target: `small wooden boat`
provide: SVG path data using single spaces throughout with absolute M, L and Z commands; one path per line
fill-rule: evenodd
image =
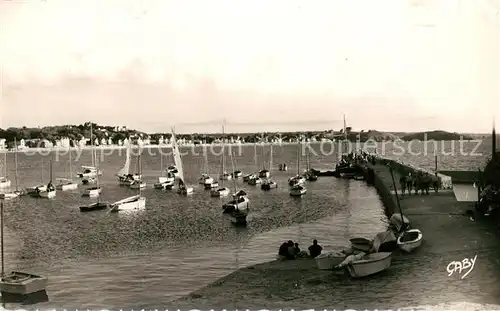
M 316 257 L 315 259 L 318 269 L 323 270 L 334 270 L 336 266 L 343 262 L 343 261 L 346 257 L 346 255 L 341 253 L 333 252 L 330 253 L 322 254 Z
M 140 180 L 134 180 L 130 185 L 129 187 L 132 189 L 142 189 L 146 188 L 147 184 L 144 182 Z
M 99 196 L 102 191 L 102 188 L 99 186 L 95 186 L 97 187 L 90 187 L 86 189 L 83 191 L 82 196 L 87 197 L 95 197 Z
M 97 203 L 93 203 L 87 206 L 80 206 L 79 208 L 81 212 L 88 212 L 102 210 L 106 209 L 109 207 L 109 203 L 101 202 L 95 202 Z
M 305 194 L 306 194 L 307 190 L 305 187 L 299 184 L 295 185 L 296 186 L 291 187 L 290 192 L 289 192 L 291 196 L 301 196 Z
M 269 180 L 267 180 L 262 183 L 261 188 L 263 190 L 268 190 L 275 189 L 279 186 L 278 185 L 275 181 Z
M 411 252 L 420 246 L 422 242 L 423 236 L 423 235 L 419 229 L 411 229 L 406 231 L 405 231 L 398 237 L 397 242 L 398 247 L 402 250 L 406 252 Z
M 248 174 L 244 176 L 243 177 L 243 181 L 247 182 L 252 178 L 257 177 L 255 174 L 251 173 L 252 174 Z
M 354 239 L 350 239 L 351 245 L 351 247 L 355 250 L 361 251 L 363 252 L 367 252 L 372 248 L 373 242 L 374 241 L 364 238 L 352 238 Z
M 270 171 L 266 169 L 262 169 L 264 170 L 259 171 L 259 177 L 262 178 L 269 178 L 270 176 Z
M 56 185 L 56 189 L 58 190 L 65 191 L 74 190 L 78 189 L 78 184 L 73 182 L 71 179 L 61 178 L 57 178 L 59 179 L 55 179 L 59 182 Z
M 223 205 L 223 213 L 231 213 L 238 210 L 241 211 L 246 211 L 248 208 L 249 199 L 247 198 L 246 194 L 244 195 L 234 194 L 233 196 L 233 200 L 230 201 Z
M 404 230 L 406 226 L 406 228 L 410 228 L 410 223 L 409 219 L 405 216 L 399 213 L 395 213 L 390 217 L 389 221 L 389 225 L 392 230 L 396 232 L 400 232 Z
M 383 271 L 389 268 L 391 264 L 392 253 L 388 252 L 382 252 L 378 253 L 374 253 L 363 256 L 361 259 L 350 262 L 347 266 L 350 275 L 354 278 L 358 278 L 367 276 L 375 274 Z
M 129 211 L 133 211 L 142 210 L 146 208 L 146 198 L 141 196 L 140 194 L 138 195 L 132 196 L 119 201 L 115 202 L 110 205 L 111 209 L 110 212 Z
M 249 179 L 248 182 L 249 185 L 254 185 L 261 184 L 262 182 L 262 180 L 258 177 L 253 177 Z
M 300 185 L 304 184 L 306 180 L 304 176 L 298 175 L 289 179 L 288 182 L 290 186 Z
M 233 178 L 241 178 L 243 176 L 243 172 L 239 170 L 237 170 L 233 172 L 232 175 Z
M 222 188 L 215 189 L 211 191 L 211 197 L 224 197 L 229 195 L 230 193 L 230 189 L 227 187 L 220 187 Z
M 159 182 L 154 184 L 154 188 L 157 189 L 172 189 L 175 183 L 175 180 L 166 178 L 164 179 L 160 179 L 163 177 L 159 177 Z
M 208 190 L 215 189 L 219 187 L 219 183 L 218 182 L 214 180 L 213 182 L 208 184 L 204 184 L 204 189 Z
M 0 208 L 1 222 L 0 226 L 1 234 L 1 261 L 2 259 L 1 268 L 0 291 L 3 297 L 3 293 L 26 295 L 33 293 L 39 292 L 45 290 L 48 280 L 46 277 L 41 276 L 33 274 L 23 272 L 15 271 L 6 274 L 4 270 L 4 222 L 4 207 L 3 202 L 0 202 Z
M 166 170 L 168 174 L 169 173 L 173 174 L 176 179 L 179 175 L 179 172 L 176 166 L 168 166 Z

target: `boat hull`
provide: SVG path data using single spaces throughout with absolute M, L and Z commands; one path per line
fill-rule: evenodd
M 224 197 L 229 195 L 230 193 L 230 189 L 228 188 L 219 188 L 221 189 L 212 190 L 211 193 L 211 197 Z
M 204 184 L 204 189 L 208 190 L 213 189 L 215 189 L 219 187 L 219 183 L 215 181 L 209 184 Z
M 40 186 L 30 187 L 26 188 L 26 190 L 27 194 L 31 195 L 35 194 L 39 191 L 41 192 L 46 191 L 47 187 L 46 185 L 42 185 Z
M 244 174 L 240 171 L 236 171 L 232 173 L 232 177 L 235 178 L 241 178 L 243 175 Z
M 155 183 L 154 186 L 155 189 L 172 189 L 172 188 L 174 185 L 174 181 L 165 181 L 167 182 L 163 182 Z
M 223 213 L 231 213 L 229 214 L 236 212 L 236 211 L 245 212 L 248 210 L 249 200 L 248 198 L 244 197 L 242 198 L 237 198 L 238 202 L 232 201 L 223 205 Z
M 79 207 L 80 211 L 83 212 L 88 212 L 102 210 L 106 209 L 110 206 L 109 205 L 108 203 L 98 202 L 97 203 L 91 204 L 87 206 L 83 206 Z
M 117 204 L 111 205 L 111 212 L 128 211 L 136 211 L 145 209 L 146 205 L 146 198 L 142 197 L 141 197 L 136 200 L 129 202 L 124 202 Z
M 22 195 L 23 193 L 19 191 L 16 191 L 12 192 L 0 194 L 0 199 L 5 200 L 9 200 L 14 199 Z
M 323 270 L 334 270 L 336 266 L 337 266 L 341 263 L 342 263 L 346 256 L 342 254 L 338 253 L 328 253 L 326 254 L 322 254 L 316 257 L 315 259 L 318 269 Z
M 131 189 L 142 189 L 146 188 L 147 184 L 143 182 L 141 182 L 135 181 L 131 183 L 130 186 Z
M 74 183 L 69 183 L 65 184 L 60 184 L 56 186 L 56 189 L 61 191 L 65 191 L 74 190 L 78 189 L 78 184 Z
M 52 191 L 47 191 L 39 192 L 38 195 L 40 198 L 46 198 L 50 199 L 55 197 L 56 195 L 56 190 Z
M 102 188 L 98 187 L 94 187 L 86 189 L 85 189 L 82 195 L 83 196 L 91 197 L 95 197 L 100 195 L 102 191 Z
M 247 225 L 247 212 L 237 211 L 236 212 L 230 213 L 225 213 L 224 216 L 228 218 L 234 225 L 245 226 Z
M 11 187 L 11 181 L 9 180 L 3 180 L 5 181 L 0 181 L 0 188 L 7 188 Z
M 294 188 L 290 189 L 290 192 L 289 192 L 291 196 L 297 196 L 299 197 L 305 195 L 307 193 L 307 189 L 303 188 L 299 189 L 292 189 Z
M 207 177 L 209 176 L 200 178 L 199 183 L 204 185 L 206 184 L 210 184 L 214 182 L 214 179 L 211 177 Z
M 263 190 L 267 190 L 276 189 L 278 186 L 276 182 L 266 182 L 261 185 L 261 189 Z
M 194 188 L 190 187 L 187 187 L 183 188 L 179 188 L 177 191 L 178 194 L 183 195 L 188 195 L 193 193 L 194 192 Z
M 270 173 L 269 171 L 260 171 L 259 173 L 259 177 L 262 178 L 269 178 L 271 174 Z
M 289 185 L 291 186 L 300 185 L 304 184 L 306 180 L 305 179 L 304 177 L 298 177 L 300 178 L 294 177 L 289 180 Z
M 15 294 L 26 295 L 34 293 L 45 290 L 48 282 L 48 278 L 40 276 L 21 272 L 14 271 L 4 276 L 0 282 L 0 292 Z
M 422 242 L 423 236 L 420 230 L 418 229 L 413 229 L 406 231 L 404 234 L 406 238 L 406 240 L 403 235 L 403 234 L 398 237 L 397 242 L 398 247 L 403 251 L 410 253 L 420 246 Z
M 263 183 L 261 182 L 263 181 L 259 178 L 253 178 L 249 180 L 248 179 L 248 184 L 251 185 L 255 185 Z
M 387 252 L 375 253 L 369 254 L 363 257 L 363 259 L 355 261 L 347 265 L 347 268 L 351 277 L 355 278 L 359 278 L 364 277 L 378 273 L 383 271 L 389 268 L 391 264 L 392 254 L 393 253 Z

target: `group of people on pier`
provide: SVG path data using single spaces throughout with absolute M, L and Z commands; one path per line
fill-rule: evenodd
M 410 196 L 412 193 L 413 189 L 417 195 L 419 193 L 428 195 L 431 186 L 436 193 L 438 193 L 440 186 L 440 179 L 436 176 L 420 171 L 418 171 L 413 174 L 408 172 L 408 175 L 402 175 L 399 180 L 402 194 L 404 195 L 407 192 Z
M 283 243 L 280 247 L 278 252 L 278 256 L 280 260 L 291 260 L 299 258 L 314 258 L 320 255 L 322 251 L 322 247 L 319 245 L 317 240 L 313 240 L 313 244 L 308 248 L 309 253 L 300 249 L 298 243 L 295 243 L 291 240 Z

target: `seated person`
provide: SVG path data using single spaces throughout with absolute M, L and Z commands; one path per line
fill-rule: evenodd
M 319 245 L 317 240 L 313 240 L 313 243 L 308 249 L 311 257 L 314 258 L 320 255 L 322 251 L 322 247 Z

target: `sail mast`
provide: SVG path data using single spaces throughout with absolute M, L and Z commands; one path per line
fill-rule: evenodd
M 297 151 L 297 175 L 300 175 L 300 149 L 301 143 L 300 138 L 301 140 L 300 136 L 299 139 Z
M 225 171 L 225 127 L 226 126 L 222 125 L 222 172 L 221 174 L 222 178 L 221 183 L 223 186 L 224 182 L 225 176 L 224 177 Z
M 264 135 L 262 132 L 261 141 L 261 153 L 263 168 L 264 171 L 265 169 L 265 164 L 264 153 L 265 155 L 264 149 L 265 145 L 264 147 Z
M 273 152 L 273 144 L 271 141 L 270 150 L 270 159 L 269 166 L 269 170 L 270 172 L 272 168 Z
M 17 143 L 17 139 L 15 139 L 15 181 L 16 193 L 18 190 L 18 154 Z
M 93 129 L 92 122 L 90 122 L 90 132 L 91 148 L 92 166 L 95 167 L 95 153 L 94 146 L 93 133 Z
M 1 273 L 2 278 L 5 274 L 4 263 L 4 207 L 3 202 L 4 201 L 0 202 L 0 211 L 1 217 L 0 221 L 1 233 Z
M 71 181 L 73 177 L 72 170 L 72 155 L 71 144 L 69 147 L 69 172 L 70 172 L 69 178 Z

